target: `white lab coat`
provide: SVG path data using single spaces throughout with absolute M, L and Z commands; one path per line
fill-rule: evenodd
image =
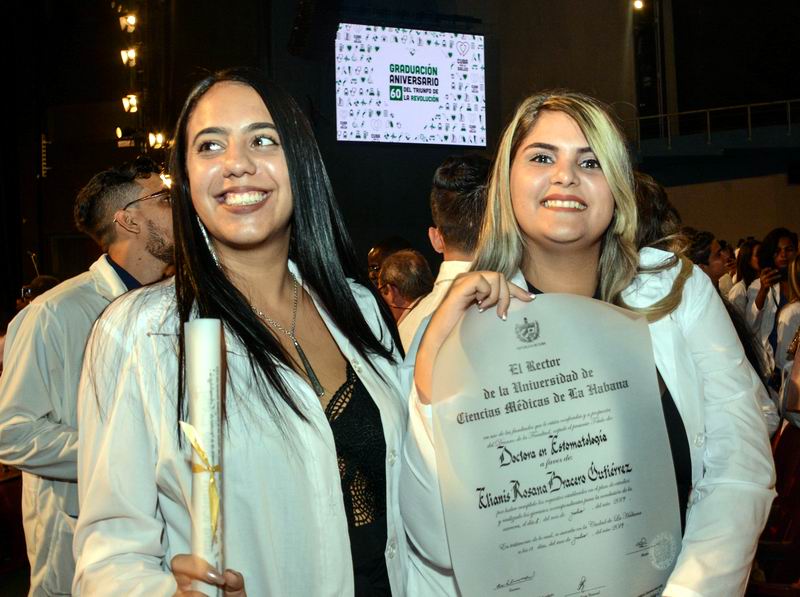
M 130 295 L 113 305 L 99 321 L 89 344 L 80 393 L 79 418 L 81 430 L 78 466 L 81 506 L 75 541 L 77 560 L 74 593 L 87 595 L 172 595 L 177 588 L 169 567 L 173 555 L 190 552 L 191 471 L 189 446 L 178 447 L 175 399 L 177 372 L 177 320 L 173 283 L 164 283 Z M 280 423 L 261 403 L 245 348 L 230 334 L 226 334 L 227 358 L 227 421 L 222 452 L 222 490 L 224 565 L 243 573 L 249 595 L 282 597 L 306 595 L 339 597 L 353 594 L 353 573 L 337 456 L 330 425 L 312 388 L 292 370 L 279 365 L 282 377 L 309 421 L 303 422 L 280 402 Z M 380 412 L 386 445 L 387 539 L 385 554 L 393 594 L 404 595 L 406 545 L 397 499 L 399 457 L 407 421 L 406 401 L 399 389 L 397 365 L 379 357 L 365 362 L 317 302 L 318 309 L 338 346 L 368 390 Z M 394 345 L 373 297 L 364 287 L 350 285 L 369 326 L 388 348 Z
M 788 304 L 783 307 L 778 315 L 777 330 L 777 353 L 775 356 L 776 367 L 781 370 L 785 369 L 792 359 L 786 355 L 790 344 L 800 324 L 800 302 L 795 301 Z
M 747 287 L 744 280 L 737 281 L 727 294 L 727 299 L 737 310 L 742 317 L 747 321 L 746 317 L 747 301 Z
M 69 594 L 74 570 L 72 551 L 73 528 L 78 511 L 77 472 L 77 395 L 85 344 L 94 321 L 112 300 L 126 291 L 126 287 L 103 255 L 86 272 L 66 281 L 38 297 L 15 317 L 9 326 L 4 358 L 5 369 L 0 379 L 0 461 L 23 470 L 22 512 L 28 555 L 31 567 L 31 596 Z
M 664 593 L 674 597 L 731 597 L 743 595 L 758 538 L 774 496 L 774 469 L 765 424 L 758 407 L 757 395 L 766 391 L 747 361 L 724 306 L 708 277 L 695 266 L 693 275 L 687 280 L 680 306 L 670 315 L 649 325 L 656 365 L 676 404 L 686 430 L 692 462 L 692 487 L 681 551 Z M 444 526 L 431 431 L 431 407 L 420 404 L 412 391 L 408 439 L 404 448 L 401 481 L 401 507 L 410 541 L 409 594 L 448 596 L 457 595 Z M 677 274 L 677 266 L 660 273 L 639 275 L 624 293 L 626 304 L 641 308 L 652 304 L 667 295 Z M 643 266 L 653 266 L 669 258 L 672 254 L 646 247 L 639 256 Z M 525 281 L 519 273 L 513 281 L 524 288 Z M 416 345 L 412 346 L 407 363 L 415 358 Z
M 755 279 L 747 289 L 747 305 L 745 313 L 747 322 L 763 349 L 766 361 L 767 371 L 772 372 L 776 365 L 774 352 L 769 342 L 769 337 L 774 327 L 779 304 L 781 299 L 780 292 L 780 283 L 776 283 L 770 288 L 762 309 L 758 309 L 755 303 L 756 297 L 761 287 L 760 279 Z
M 432 291 L 419 300 L 412 310 L 398 324 L 398 330 L 404 350 L 408 351 L 419 327 L 426 318 L 433 313 L 444 298 L 457 275 L 468 271 L 473 263 L 466 261 L 456 261 L 452 260 L 442 262 Z

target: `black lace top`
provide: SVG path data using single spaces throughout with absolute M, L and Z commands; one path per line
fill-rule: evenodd
M 391 595 L 384 555 L 387 538 L 386 511 L 386 455 L 385 440 L 379 410 L 362 383 L 348 363 L 347 370 L 347 379 L 332 397 L 325 410 L 332 431 L 337 452 L 344 503 L 348 524 L 355 579 L 355 597 Z

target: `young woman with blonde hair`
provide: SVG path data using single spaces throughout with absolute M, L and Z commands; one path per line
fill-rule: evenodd
M 662 394 L 662 404 L 673 456 L 684 533 L 682 547 L 664 593 L 673 596 L 743 595 L 757 539 L 773 498 L 774 473 L 766 430 L 754 398 L 765 390 L 747 361 L 719 296 L 706 276 L 682 257 L 648 246 L 636 252 L 637 214 L 630 163 L 624 140 L 605 105 L 578 93 L 556 91 L 533 95 L 521 103 L 501 139 L 488 192 L 488 206 L 473 272 L 459 278 L 429 324 L 416 355 L 415 381 L 418 394 L 412 395 L 409 439 L 404 450 L 405 465 L 401 479 L 401 508 L 412 549 L 409 589 L 425 595 L 458 595 L 459 591 L 452 569 L 440 505 L 427 503 L 439 499 L 431 431 L 430 390 L 433 364 L 442 343 L 463 313 L 477 303 L 482 310 L 496 305 L 497 315 L 504 319 L 511 297 L 529 301 L 528 293 L 561 292 L 591 297 L 644 314 L 648 319 Z

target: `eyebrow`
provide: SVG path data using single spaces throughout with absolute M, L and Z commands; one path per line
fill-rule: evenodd
M 230 131 L 229 129 L 222 127 L 206 127 L 198 132 L 195 136 L 192 142 L 194 144 L 200 136 L 208 134 L 221 135 L 227 135 Z M 249 124 L 245 127 L 244 132 L 247 133 L 262 129 L 269 129 L 277 131 L 276 127 L 273 123 L 267 122 L 257 122 Z
M 535 142 L 530 144 L 523 148 L 523 151 L 533 148 L 537 148 L 544 149 L 555 152 L 558 152 L 558 147 L 551 144 L 539 142 Z M 579 148 L 578 147 L 577 154 L 590 153 L 594 151 L 588 146 Z

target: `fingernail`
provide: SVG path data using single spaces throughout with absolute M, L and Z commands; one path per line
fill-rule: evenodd
M 481 307 L 479 307 L 478 311 L 481 313 L 485 311 L 485 308 Z
M 215 584 L 224 584 L 225 582 L 223 575 L 217 571 L 213 569 L 209 569 L 206 574 L 207 579 L 211 582 Z
M 508 320 L 507 319 L 507 315 L 508 314 L 504 313 L 501 315 L 501 319 L 504 321 Z
M 476 304 L 480 306 L 482 304 L 482 300 L 479 299 L 476 302 L 478 303 Z
M 534 293 L 529 293 L 529 295 L 531 299 L 535 299 L 537 295 Z

